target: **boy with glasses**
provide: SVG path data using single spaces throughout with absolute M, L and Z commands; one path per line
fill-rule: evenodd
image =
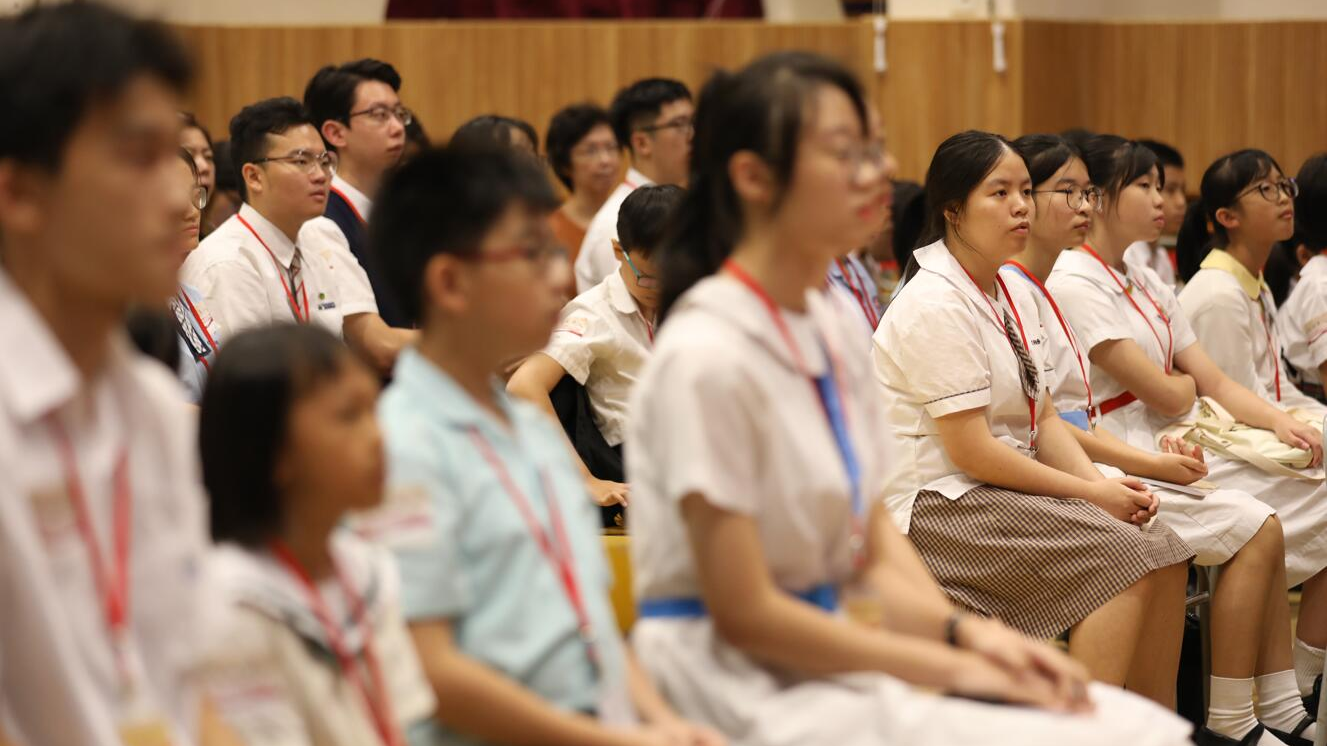
M 631 165 L 624 179 L 599 210 L 590 223 L 575 262 L 576 293 L 585 293 L 619 268 L 613 248 L 619 208 L 628 195 L 638 187 L 654 184 L 686 185 L 694 123 L 692 119 L 694 108 L 690 92 L 684 84 L 676 80 L 652 78 L 636 82 L 619 92 L 610 106 L 610 115 L 617 140 L 628 148 Z
M 370 358 L 363 337 L 351 334 L 357 317 L 378 312 L 372 297 L 342 300 L 342 286 L 351 269 L 348 257 L 319 232 L 308 230 L 308 222 L 324 213 L 331 179 L 338 166 L 337 154 L 327 150 L 306 109 L 295 99 L 285 97 L 265 100 L 244 108 L 230 122 L 232 158 L 240 177 L 245 202 L 238 213 L 205 239 L 183 264 L 181 280 L 199 289 L 226 337 L 231 338 L 245 328 L 283 322 L 316 323 L 345 338 L 350 347 Z
M 340 163 L 332 181 L 324 217 L 310 222 L 309 228 L 354 256 L 355 266 L 350 267 L 342 287 L 347 303 L 353 298 L 372 299 L 379 309 L 378 314 L 366 314 L 362 322 L 383 345 L 376 356 L 380 368 L 388 369 L 400 348 L 414 340 L 415 332 L 406 330 L 410 325 L 384 277 L 381 262 L 366 242 L 366 222 L 370 219 L 374 199 L 384 174 L 399 163 L 405 147 L 407 127 L 415 120 L 412 112 L 402 105 L 399 95 L 402 79 L 391 64 L 368 58 L 320 69 L 308 83 L 303 100 L 328 150 L 337 153 Z
M 605 460 L 588 456 L 593 440 L 570 435 L 579 466 L 593 500 L 601 506 L 626 505 L 630 496 L 621 464 L 621 445 L 625 436 L 628 396 L 652 349 L 659 290 L 654 250 L 660 245 L 670 217 L 683 192 L 678 186 L 643 186 L 626 197 L 618 214 L 617 230 L 620 240 L 612 240 L 613 251 L 619 262 L 618 270 L 594 287 L 572 300 L 563 310 L 561 320 L 543 351 L 526 359 L 509 380 L 508 392 L 531 402 L 557 417 L 551 394 L 567 375 L 586 390 L 594 423 L 613 456 Z M 587 460 L 598 461 L 593 470 Z

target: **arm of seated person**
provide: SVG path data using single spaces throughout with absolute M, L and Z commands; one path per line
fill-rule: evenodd
M 1039 422 L 1041 460 L 1028 458 L 994 437 L 989 428 L 984 407 L 953 413 L 936 419 L 944 449 L 952 462 L 969 477 L 977 481 L 1030 494 L 1067 499 L 1083 499 L 1097 505 L 1120 520 L 1141 525 L 1155 508 L 1153 495 L 1136 479 L 1106 480 L 1096 471 L 1050 408 L 1045 406 L 1042 411 L 1050 410 L 1050 417 L 1044 415 Z M 1074 470 L 1062 472 L 1061 467 Z
M 1078 705 L 1070 691 L 1078 689 L 1072 664 L 1064 664 L 1065 675 L 1051 674 L 1025 661 L 1035 656 L 1018 644 L 1004 646 L 1026 658 L 1007 666 L 973 650 L 951 647 L 940 641 L 952 610 L 932 594 L 920 594 L 910 584 L 879 587 L 890 607 L 906 607 L 915 599 L 925 607 L 918 614 L 929 618 L 925 635 L 904 634 L 885 628 L 847 622 L 778 588 L 770 575 L 755 522 L 748 516 L 719 508 L 697 492 L 684 497 L 681 507 L 698 572 L 703 597 L 717 632 L 724 640 L 755 659 L 772 666 L 810 676 L 867 671 L 882 672 L 913 684 L 968 696 L 1060 709 L 1075 709 Z M 892 555 L 877 548 L 875 535 L 884 531 L 879 522 L 889 520 L 886 511 L 875 511 L 867 549 L 872 567 L 866 571 L 873 581 L 888 575 L 873 572 Z M 980 622 L 972 624 L 973 637 L 985 640 Z M 1049 655 L 1050 667 L 1061 665 L 1060 659 Z
M 411 622 L 410 630 L 426 676 L 435 692 L 438 704 L 437 717 L 448 728 L 485 743 L 500 743 L 512 746 L 665 746 L 669 743 L 661 732 L 647 728 L 629 729 L 607 728 L 589 715 L 558 709 L 511 679 L 461 652 L 456 646 L 451 623 L 445 620 Z
M 343 321 L 343 337 L 347 345 L 378 372 L 382 375 L 389 375 L 401 350 L 418 341 L 418 330 L 394 328 L 387 325 L 380 315 L 373 313 L 360 313 L 346 317 Z
M 1161 480 L 1177 484 L 1189 484 L 1206 476 L 1208 471 L 1201 447 L 1175 442 L 1167 449 L 1157 452 L 1148 452 L 1125 443 L 1100 426 L 1091 432 L 1070 426 L 1069 430 L 1089 457 L 1095 462 L 1111 465 L 1131 475 Z
M 1169 374 L 1149 358 L 1133 339 L 1115 339 L 1098 343 L 1088 354 L 1092 364 L 1101 368 L 1148 407 L 1166 417 L 1182 417 L 1190 411 L 1197 396 L 1197 386 L 1192 377 L 1178 367 Z
M 567 373 L 561 364 L 543 352 L 533 354 L 522 363 L 512 375 L 507 384 L 508 392 L 537 406 L 556 421 L 557 417 L 550 395 L 552 391 Z M 592 497 L 597 504 L 604 507 L 616 504 L 628 505 L 629 493 L 628 485 L 596 478 L 591 473 L 563 429 L 559 426 L 559 430 L 563 435 L 574 461 L 580 470 Z
M 627 683 L 632 702 L 642 721 L 666 736 L 671 744 L 684 744 L 688 746 L 724 746 L 727 739 L 712 729 L 683 720 L 666 701 L 641 668 L 633 653 L 628 649 L 626 653 Z
M 1302 423 L 1229 377 L 1211 359 L 1198 343 L 1194 343 L 1175 355 L 1176 366 L 1192 376 L 1200 393 L 1213 399 L 1224 408 L 1238 421 L 1244 424 L 1273 431 L 1284 444 L 1310 451 L 1313 455 L 1312 467 L 1322 464 L 1322 436 L 1316 428 Z

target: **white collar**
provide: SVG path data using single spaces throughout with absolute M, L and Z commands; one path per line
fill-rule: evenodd
M 920 269 L 939 275 L 963 293 L 973 304 L 983 317 L 990 318 L 991 305 L 997 302 L 979 288 L 953 256 L 942 239 L 914 252 L 914 257 Z M 990 321 L 1002 323 L 1002 320 L 992 319 Z M 1012 298 L 1007 301 L 1012 304 Z
M 611 306 L 619 313 L 631 316 L 640 312 L 639 306 L 631 295 L 619 270 L 615 269 L 604 280 L 608 299 Z
M 364 221 L 369 219 L 372 206 L 372 201 L 366 195 L 346 181 L 339 175 L 334 175 L 331 187 L 340 193 L 345 198 Z
M 630 167 L 623 181 L 623 185 L 631 189 L 652 185 L 655 183 L 634 167 Z
M 297 246 L 282 231 L 246 202 L 241 207 L 237 215 L 249 224 L 259 240 L 271 251 L 283 268 L 289 269 Z
M 4 271 L 0 269 L 0 347 L 10 358 L 9 364 L 0 365 L 0 403 L 23 424 L 30 424 L 59 409 L 77 397 L 85 383 L 81 373 L 27 298 Z M 103 375 L 121 377 L 133 363 L 133 354 L 123 333 L 117 333 L 111 341 L 110 352 Z M 15 361 L 21 354 L 22 362 Z

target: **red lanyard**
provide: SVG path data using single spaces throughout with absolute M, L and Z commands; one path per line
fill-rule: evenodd
M 761 301 L 792 356 L 798 372 L 808 380 L 821 404 L 843 461 L 850 483 L 853 516 L 850 543 L 853 566 L 860 569 L 865 561 L 865 508 L 860 481 L 859 464 L 848 440 L 847 405 L 843 397 L 844 387 L 835 383 L 837 394 L 835 402 L 829 401 L 816 378 L 809 373 L 809 369 L 778 306 L 758 282 L 735 262 L 730 259 L 724 262 L 722 269 L 734 277 Z M 835 381 L 839 367 L 831 350 L 825 343 L 824 350 L 829 363 L 828 381 Z
M 1116 273 L 1087 243 L 1081 247 L 1104 267 L 1134 309 L 1147 324 L 1157 341 L 1159 348 L 1165 355 L 1164 371 L 1169 374 L 1172 368 L 1173 346 L 1173 332 L 1169 318 L 1155 300 L 1141 284 L 1131 282 L 1131 286 L 1139 289 L 1156 311 L 1163 323 L 1167 332 L 1168 343 L 1164 346 L 1151 321 L 1136 302 L 1126 287 L 1120 280 Z
M 1073 334 L 1055 300 L 1043 283 L 1025 267 L 1015 260 L 1010 260 L 1005 263 L 1016 268 L 1028 279 L 1033 283 L 1048 302 L 1056 317 L 1075 355 L 1087 393 L 1087 412 L 1090 420 L 1094 418 L 1093 394 L 1082 353 Z
M 643 314 L 639 314 L 646 327 L 649 341 L 652 347 L 654 343 L 654 324 L 649 321 L 650 320 L 645 319 Z
M 851 264 L 845 264 L 840 257 L 834 260 L 850 291 L 857 301 L 868 322 L 873 330 L 879 322 L 870 303 L 866 289 L 859 286 L 860 278 L 857 277 L 855 272 L 851 271 Z
M 1008 335 L 1002 316 L 971 274 L 959 265 L 977 290 L 992 312 L 994 322 L 1005 338 L 1014 356 L 1016 364 L 1021 370 L 1022 366 L 1022 361 L 1018 354 L 1013 341 Z M 1031 357 L 1031 349 L 1017 307 L 1004 282 L 997 272 L 995 279 L 1000 289 L 1002 290 L 1015 319 L 1025 352 Z M 1025 393 L 1028 403 L 1030 423 L 1029 447 L 1035 452 L 1037 448 L 1037 420 L 1036 411 L 1037 401 L 1036 397 Z
M 598 671 L 599 659 L 593 639 L 593 628 L 575 569 L 574 556 L 549 475 L 541 469 L 540 476 L 544 501 L 553 533 L 551 537 L 537 518 L 530 502 L 515 482 L 492 446 L 477 428 L 471 427 L 470 434 L 473 442 L 495 473 L 523 518 L 532 537 L 555 571 L 577 619 L 578 629 L 591 664 Z
M 112 566 L 108 566 L 96 534 L 78 469 L 76 454 L 68 433 L 58 419 L 51 418 L 50 426 L 64 473 L 65 484 L 69 500 L 74 510 L 78 528 L 86 547 L 94 579 L 103 604 L 106 623 L 111 636 L 117 668 L 124 685 L 130 684 L 129 666 L 124 657 L 128 636 L 130 599 L 129 595 L 130 561 L 132 538 L 132 500 L 127 449 L 122 448 L 116 459 L 113 474 Z
M 334 193 L 344 201 L 360 224 L 366 224 L 366 221 L 356 207 L 353 201 L 343 192 L 335 186 L 330 186 L 330 191 Z
M 301 283 L 301 288 L 303 295 L 303 315 L 301 315 L 299 306 L 286 279 L 286 271 L 281 265 L 268 245 L 247 221 L 241 216 L 237 214 L 238 219 L 251 233 L 259 242 L 267 252 L 272 261 L 287 297 L 291 309 L 298 323 L 307 323 L 310 319 L 307 292 L 307 283 Z
M 384 746 L 402 746 L 404 741 L 393 721 L 383 677 L 373 646 L 373 631 L 361 599 L 334 561 L 337 578 L 356 624 L 364 627 L 364 640 L 363 657 L 369 672 L 372 690 L 355 658 L 347 649 L 339 626 L 335 621 L 322 595 L 307 572 L 282 541 L 272 541 L 269 549 L 275 557 L 300 583 L 315 615 L 323 626 L 329 644 L 339 663 L 344 677 L 359 690 Z
M 178 294 L 185 302 L 194 318 L 198 323 L 198 327 L 201 331 L 209 344 L 214 355 L 219 349 L 216 343 L 202 319 L 200 314 L 189 298 L 186 292 L 182 291 Z M 210 370 L 210 365 L 206 359 L 206 355 L 198 356 L 197 360 L 203 364 L 205 369 Z
M 1274 343 L 1274 339 L 1268 319 L 1267 307 L 1260 290 L 1258 302 L 1260 313 L 1260 317 L 1265 330 L 1267 346 L 1267 354 L 1273 363 L 1276 398 L 1279 403 L 1282 399 L 1278 355 Z

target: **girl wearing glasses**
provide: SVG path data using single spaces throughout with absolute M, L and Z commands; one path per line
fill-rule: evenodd
M 1100 426 L 1139 450 L 1155 450 L 1157 430 L 1193 416 L 1196 395 L 1208 396 L 1244 424 L 1273 431 L 1286 445 L 1311 451 L 1313 467 L 1322 463 L 1321 435 L 1230 377 L 1206 352 L 1189 320 L 1189 312 L 1151 270 L 1122 262 L 1123 249 L 1136 240 L 1154 240 L 1164 223 L 1159 173 L 1154 155 L 1139 144 L 1114 136 L 1099 136 L 1089 141 L 1084 154 L 1091 180 L 1105 194 L 1084 246 L 1060 255 L 1047 283 L 1092 365 L 1089 377 Z M 1232 459 L 1209 459 L 1207 479 L 1223 487 L 1248 492 L 1275 509 L 1285 537 L 1285 585 L 1305 584 L 1299 627 L 1301 637 L 1326 629 L 1323 568 L 1327 565 L 1327 507 L 1321 481 L 1274 476 L 1246 462 Z M 1257 680 L 1234 676 L 1214 678 L 1213 702 L 1232 703 L 1226 722 L 1218 724 L 1226 737 L 1260 743 L 1252 731 L 1264 725 L 1286 743 L 1311 736 L 1283 650 L 1264 645 L 1256 660 Z M 1207 173 L 1203 192 L 1216 222 L 1223 220 L 1226 243 L 1256 242 L 1252 235 L 1239 230 L 1238 218 L 1258 208 L 1249 199 L 1266 201 L 1269 209 L 1256 215 L 1268 247 L 1285 207 L 1263 197 L 1258 185 L 1273 173 L 1269 197 L 1282 190 L 1274 161 L 1240 156 L 1238 168 L 1232 163 Z M 1230 276 L 1230 285 L 1243 295 L 1230 302 L 1239 315 L 1218 328 L 1201 321 L 1209 340 L 1213 334 L 1238 335 L 1251 298 L 1230 271 L 1208 268 Z M 1269 331 L 1255 318 L 1254 334 L 1243 332 L 1243 355 L 1260 365 L 1255 337 L 1265 350 Z M 1257 720 L 1233 712 L 1233 703 L 1247 701 L 1256 687 L 1258 694 Z M 1199 298 L 1220 276 L 1205 279 L 1186 297 Z M 1267 613 L 1283 613 L 1268 595 Z M 1279 619 L 1263 619 L 1268 630 L 1281 627 Z M 1238 180 L 1239 186 L 1216 189 L 1215 184 Z M 1243 175 L 1221 176 L 1227 168 Z M 1289 393 L 1281 372 L 1282 395 Z M 1274 363 L 1266 362 L 1271 379 Z M 1247 600 L 1246 592 L 1232 594 Z
M 1289 606 L 1284 592 L 1284 545 L 1280 526 L 1270 507 L 1246 493 L 1233 490 L 1205 490 L 1199 495 L 1153 485 L 1160 499 L 1158 517 L 1197 552 L 1196 565 L 1221 567 L 1221 581 L 1213 592 L 1212 703 L 1202 742 L 1221 743 L 1220 738 L 1239 738 L 1257 727 L 1251 694 L 1254 674 L 1289 669 L 1290 641 Z M 1090 362 L 1081 342 L 1064 318 L 1058 301 L 1043 284 L 1063 249 L 1083 244 L 1101 198 L 1077 150 L 1057 135 L 1034 135 L 1021 138 L 1013 144 L 1026 161 L 1033 180 L 1036 209 L 1026 249 L 1002 269 L 1014 293 L 1028 293 L 1036 301 L 1047 340 L 1046 353 L 1053 403 L 1086 453 L 1095 461 L 1140 477 L 1188 486 L 1208 474 L 1202 448 L 1165 440 L 1161 450 L 1135 448 L 1096 425 L 1097 408 L 1089 380 Z M 1277 651 L 1262 667 L 1255 666 L 1260 648 Z M 1249 614 L 1249 607 L 1266 609 L 1262 614 Z M 1248 685 L 1229 685 L 1230 680 Z
M 667 185 L 641 187 L 630 194 L 620 207 L 614 251 L 620 263 L 618 271 L 567 305 L 546 349 L 526 360 L 510 379 L 508 389 L 514 395 L 529 400 L 562 420 L 565 428 L 570 418 L 556 409 L 550 394 L 567 375 L 586 389 L 595 427 L 612 453 L 595 455 L 580 431 L 571 436 L 592 498 L 602 507 L 628 504 L 629 494 L 622 465 L 621 447 L 627 424 L 627 399 L 651 352 L 659 290 L 653 255 L 667 228 L 669 219 L 682 194 L 681 188 Z
M 202 293 L 190 285 L 181 282 L 176 293 L 169 301 L 170 316 L 176 322 L 180 350 L 178 375 L 188 394 L 189 401 L 196 404 L 200 401 L 209 370 L 215 359 L 221 337 L 218 324 L 207 309 Z M 190 193 L 190 199 L 179 225 L 177 267 L 182 265 L 191 252 L 198 247 L 202 212 L 208 201 L 208 188 L 201 183 L 195 159 L 188 150 L 180 149 L 181 162 L 175 168 L 180 190 Z

